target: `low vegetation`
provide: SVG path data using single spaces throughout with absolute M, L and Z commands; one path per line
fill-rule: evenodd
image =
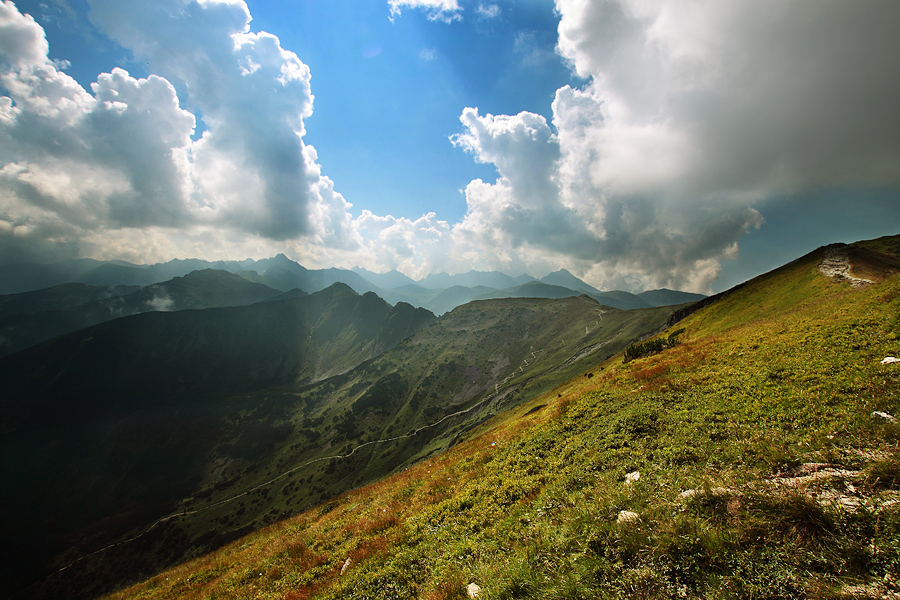
M 679 344 L 624 363 L 616 356 L 548 392 L 468 433 L 454 448 L 380 482 L 338 498 L 116 594 L 111 598 L 422 598 L 431 600 L 465 598 L 467 584 L 477 583 L 481 598 L 882 598 L 900 592 L 900 427 L 893 417 L 900 414 L 900 364 L 882 364 L 882 358 L 900 353 L 900 275 L 859 289 L 819 274 L 815 253 L 756 280 L 680 323 Z
M 677 345 L 677 339 L 680 334 L 684 332 L 683 327 L 673 332 L 666 337 L 658 337 L 646 342 L 636 343 L 628 346 L 623 353 L 623 361 L 625 362 L 652 355 Z

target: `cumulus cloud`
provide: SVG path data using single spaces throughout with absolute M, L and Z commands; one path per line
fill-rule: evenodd
M 225 223 L 267 237 L 286 239 L 309 231 L 308 206 L 318 200 L 310 188 L 307 173 L 315 167 L 307 163 L 302 138 L 305 132 L 303 120 L 311 115 L 313 99 L 309 86 L 310 72 L 294 53 L 282 48 L 277 37 L 267 33 L 250 33 L 250 13 L 244 1 L 208 0 L 200 3 L 183 0 L 162 0 L 150 3 L 115 0 L 91 0 L 91 19 L 118 42 L 148 59 L 152 68 L 163 75 L 184 84 L 192 101 L 201 109 L 207 129 L 191 150 L 197 193 L 204 203 L 203 212 Z
M 461 19 L 462 8 L 458 4 L 457 0 L 388 0 L 388 4 L 390 9 L 390 19 L 392 20 L 401 14 L 402 10 L 406 8 L 421 9 L 427 13 L 429 20 L 446 22 L 447 23 Z
M 561 15 L 559 49 L 582 77 L 591 79 L 587 91 L 599 106 L 604 121 L 592 134 L 604 157 L 594 163 L 593 175 L 598 184 L 628 189 L 648 187 L 640 182 L 650 170 L 652 192 L 674 181 L 696 193 L 750 194 L 790 193 L 810 186 L 883 183 L 896 184 L 900 175 L 898 138 L 900 117 L 893 108 L 900 95 L 900 83 L 893 75 L 900 53 L 894 34 L 900 19 L 898 4 L 873 0 L 851 3 L 809 0 L 791 2 L 765 1 L 648 3 L 629 0 L 602 2 L 556 1 Z
M 489 115 L 473 107 L 461 110 L 461 128 L 450 143 L 498 171 L 494 181 L 474 180 L 463 189 L 468 212 L 453 225 L 428 212 L 414 220 L 364 211 L 357 215 L 319 166 L 315 149 L 303 140 L 313 105 L 309 68 L 272 34 L 250 31 L 250 11 L 243 0 L 89 0 L 93 23 L 145 61 L 154 74 L 140 79 L 119 68 L 100 75 L 87 91 L 50 60 L 43 29 L 9 0 L 0 0 L 0 187 L 0 254 L 6 260 L 51 259 L 70 254 L 147 262 L 175 257 L 226 258 L 265 257 L 282 251 L 312 266 L 361 266 L 377 271 L 395 268 L 413 276 L 475 268 L 541 274 L 564 266 L 598 287 L 638 289 L 663 286 L 707 292 L 725 260 L 735 257 L 741 237 L 764 221 L 759 211 L 772 197 L 828 187 L 900 184 L 900 83 L 893 74 L 900 59 L 898 4 L 878 1 L 764 0 L 657 2 L 642 0 L 558 0 L 558 50 L 584 82 L 557 90 L 549 119 L 537 114 Z M 457 0 L 389 0 L 391 18 L 408 9 L 423 10 L 431 19 L 449 22 L 462 16 Z M 479 3 L 480 17 L 497 16 L 493 4 Z M 197 116 L 203 120 L 202 135 L 196 140 Z
M 485 251 L 493 246 L 497 263 L 563 264 L 601 286 L 645 287 L 662 285 L 706 291 L 719 272 L 721 261 L 736 256 L 740 237 L 764 221 L 755 207 L 771 197 L 827 187 L 900 184 L 900 115 L 893 108 L 900 99 L 900 83 L 892 74 L 900 56 L 894 33 L 900 22 L 900 10 L 895 4 L 873 1 L 848 4 L 839 2 L 709 1 L 663 3 L 638 0 L 556 0 L 560 20 L 558 50 L 586 82 L 580 89 L 565 86 L 557 92 L 549 125 L 535 115 L 483 117 L 467 108 L 461 118 L 466 131 L 452 139 L 481 162 L 494 163 L 500 175 L 494 184 L 476 180 L 465 189 L 470 212 L 454 230 L 454 238 L 472 240 Z
M 119 67 L 99 76 L 88 92 L 47 58 L 48 47 L 42 27 L 7 0 L 0 4 L 0 84 L 9 94 L 0 98 L 0 236 L 9 256 L 26 255 L 30 244 L 41 258 L 53 257 L 49 247 L 89 246 L 97 231 L 109 233 L 124 229 L 168 228 L 175 238 L 217 227 L 268 240 L 306 239 L 335 245 L 355 243 L 348 235 L 349 205 L 334 189 L 330 180 L 321 174 L 314 148 L 303 143 L 304 121 L 313 112 L 309 69 L 272 34 L 249 32 L 250 14 L 244 2 L 223 0 L 142 2 L 91 0 L 91 19 L 112 37 L 145 59 L 157 74 L 138 80 Z M 181 106 L 172 81 L 184 87 L 205 122 L 203 136 L 193 142 L 196 117 Z
M 463 221 L 452 230 L 455 253 L 476 264 L 495 269 L 541 271 L 564 265 L 608 287 L 644 288 L 651 285 L 684 288 L 706 288 L 718 274 L 718 258 L 734 256 L 734 240 L 760 221 L 758 213 L 745 207 L 722 210 L 704 203 L 676 202 L 669 206 L 648 196 L 610 194 L 595 184 L 590 175 L 591 148 L 583 147 L 580 137 L 572 147 L 571 132 L 578 123 L 594 123 L 587 115 L 572 115 L 564 99 L 571 96 L 577 108 L 577 93 L 566 87 L 558 95 L 554 116 L 560 131 L 556 135 L 542 116 L 530 113 L 507 116 L 479 115 L 476 109 L 467 108 L 460 117 L 466 131 L 451 138 L 453 143 L 473 154 L 476 161 L 495 164 L 499 176 L 493 184 L 476 179 L 465 189 L 468 211 Z

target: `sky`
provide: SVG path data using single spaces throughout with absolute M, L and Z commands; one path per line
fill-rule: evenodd
M 825 244 L 900 234 L 900 3 L 885 0 L 328 0 L 0 0 L 0 264 L 84 257 L 149 264 L 177 258 L 256 259 L 283 253 L 310 268 L 359 266 L 379 273 L 395 269 L 417 279 L 430 273 L 493 270 L 539 277 L 563 267 L 599 289 L 721 291 Z

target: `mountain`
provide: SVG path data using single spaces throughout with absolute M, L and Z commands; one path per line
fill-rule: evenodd
M 544 276 L 540 281 L 547 284 L 564 287 L 579 292 L 587 292 L 593 294 L 599 294 L 601 291 L 594 288 L 564 269 L 562 269 Z
M 542 281 L 531 281 L 521 285 L 501 290 L 494 290 L 483 294 L 477 297 L 483 298 L 531 297 L 536 298 L 559 298 L 584 294 L 607 306 L 623 310 L 631 310 L 641 308 L 650 308 L 652 305 L 640 296 L 622 291 L 603 292 L 574 289 L 566 286 L 552 285 Z M 575 283 L 564 276 L 559 276 L 552 279 Z M 680 292 L 670 295 L 674 300 Z M 666 306 L 674 303 L 659 304 L 658 306 Z M 684 303 L 692 300 L 683 300 Z
M 291 453 L 290 445 L 303 440 L 302 418 L 296 427 L 278 421 L 303 404 L 300 389 L 373 359 L 435 319 L 432 313 L 403 304 L 392 307 L 371 293 L 360 296 L 343 284 L 337 284 L 309 296 L 237 307 L 138 314 L 97 325 L 0 359 L 0 377 L 4 382 L 4 394 L 0 401 L 0 475 L 8 492 L 0 500 L 5 522 L 0 543 L 3 554 L 0 581 L 23 581 L 44 570 L 48 560 L 69 548 L 92 547 L 97 540 L 110 540 L 169 512 L 178 500 L 192 496 L 210 485 L 226 490 L 248 476 L 261 474 L 253 457 L 260 452 Z M 160 560 L 189 552 L 183 541 L 169 540 Z M 52 597 L 87 596 L 91 585 L 52 592 Z M 101 571 L 122 568 L 115 558 L 97 572 L 80 575 L 102 583 Z M 272 397 L 268 391 L 279 385 L 290 386 Z M 205 529 L 207 543 L 216 537 L 214 529 Z M 269 470 L 279 462 L 270 456 Z
M 481 272 L 472 270 L 467 273 L 454 275 L 443 273 L 431 274 L 418 282 L 420 286 L 431 289 L 444 289 L 455 286 L 472 287 L 481 286 L 498 289 L 514 287 L 535 279 L 527 274 L 514 277 L 498 272 Z
M 569 288 L 549 284 L 538 281 L 531 281 L 521 285 L 500 290 L 491 291 L 481 296 L 480 299 L 495 298 L 561 298 L 575 296 L 579 295 L 579 293 Z
M 84 284 L 73 283 L 63 284 L 52 287 L 34 291 L 0 296 L 0 319 L 18 315 L 34 314 L 43 312 L 65 310 L 93 302 L 102 301 L 127 295 L 138 290 L 139 286 L 91 286 Z
M 4 356 L 57 336 L 125 316 L 153 311 L 168 311 L 245 305 L 276 297 L 280 292 L 266 286 L 226 272 L 207 269 L 161 283 L 139 288 L 131 286 L 91 286 L 83 284 L 66 284 L 38 291 L 0 297 L 0 356 Z M 25 306 L 30 306 L 27 313 L 21 312 Z
M 616 290 L 603 292 L 591 295 L 596 299 L 604 304 L 625 310 L 644 308 L 649 308 L 651 304 L 639 296 L 626 291 Z
M 496 598 L 888 598 L 897 594 L 896 565 L 900 563 L 900 485 L 898 365 L 883 358 L 897 355 L 897 316 L 900 312 L 900 257 L 889 249 L 900 236 L 877 243 L 821 248 L 789 264 L 694 305 L 672 329 L 644 342 L 664 341 L 659 350 L 627 362 L 603 353 L 550 389 L 522 392 L 527 400 L 458 435 L 452 448 L 366 487 L 347 493 L 115 594 L 112 598 L 152 600 L 176 597 L 395 598 L 464 598 L 476 585 L 482 596 Z M 329 469 L 350 479 L 345 465 L 392 459 L 392 451 L 375 442 L 418 433 L 389 430 L 354 452 L 342 445 Z M 472 302 L 433 325 L 445 335 L 475 319 L 488 303 Z M 472 365 L 437 358 L 432 366 L 446 365 L 432 384 L 447 386 Z M 507 313 L 497 322 L 522 338 L 522 324 L 548 315 Z M 398 380 L 383 380 L 379 390 L 403 390 L 417 375 L 404 371 Z M 291 497 L 299 487 L 273 480 L 267 496 Z M 364 401 L 358 408 L 376 420 L 380 403 Z M 590 301 L 582 298 L 537 301 L 547 305 Z M 462 352 L 478 350 L 473 336 L 459 346 Z M 413 338 L 396 349 L 414 354 Z M 524 300 L 498 300 L 511 310 Z M 119 554 L 132 542 L 124 542 L 106 554 Z
M 283 254 L 268 259 L 233 261 L 205 261 L 197 259 L 174 260 L 153 265 L 136 265 L 120 261 L 106 262 L 82 259 L 46 265 L 0 265 L 0 293 L 18 293 L 68 283 L 77 282 L 100 286 L 113 285 L 145 286 L 183 276 L 195 270 L 214 269 L 239 274 L 249 281 L 262 284 L 284 292 L 297 288 L 309 293 L 321 290 L 335 283 L 344 283 L 359 293 L 373 292 L 392 304 L 402 302 L 442 313 L 486 293 L 488 289 L 498 290 L 515 288 L 536 279 L 528 275 L 513 277 L 502 273 L 472 271 L 451 276 L 445 273 L 432 274 L 417 282 L 396 271 L 380 274 L 357 267 L 352 270 L 338 269 L 307 269 Z M 702 296 L 664 290 L 645 292 L 654 301 L 623 291 L 602 292 L 562 269 L 543 277 L 542 283 L 567 288 L 578 293 L 586 293 L 607 305 L 623 309 L 628 309 L 677 304 L 695 300 Z M 449 288 L 486 288 L 476 295 L 467 294 L 458 289 L 432 304 L 438 294 Z M 460 303 L 452 305 L 446 299 L 460 297 Z
M 283 291 L 287 291 L 298 288 L 310 293 L 322 290 L 336 283 L 341 283 L 350 287 L 359 294 L 370 292 L 379 292 L 380 288 L 368 281 L 358 274 L 344 269 L 334 269 L 310 270 L 280 254 L 273 258 L 255 262 L 254 267 L 259 273 L 263 281 L 273 288 Z
M 415 284 L 415 281 L 407 276 L 395 270 L 392 270 L 385 273 L 375 273 L 359 267 L 353 267 L 352 271 L 358 274 L 368 281 L 382 289 L 393 289 L 408 285 Z
M 0 476 L 15 493 L 0 498 L 0 508 L 11 524 L 0 548 L 28 548 L 0 562 L 20 582 L 44 581 L 29 593 L 35 597 L 89 597 L 123 581 L 151 573 L 352 488 L 383 477 L 442 450 L 483 421 L 567 379 L 587 365 L 664 326 L 673 310 L 619 311 L 604 309 L 587 297 L 471 301 L 436 320 L 429 312 L 403 304 L 391 307 L 372 293 L 359 296 L 346 286 L 337 284 L 309 296 L 231 308 L 149 313 L 123 318 L 64 336 L 0 360 L 0 374 L 8 394 L 0 401 L 0 456 L 17 458 L 0 463 Z M 134 541 L 104 553 L 101 548 L 133 537 Z
M 438 289 L 428 289 L 415 284 L 408 284 L 392 289 L 383 289 L 381 296 L 387 301 L 393 304 L 400 302 L 406 302 L 414 306 L 426 308 L 435 312 L 431 307 L 431 301 L 444 290 Z
M 663 288 L 662 289 L 652 290 L 639 293 L 637 296 L 645 301 L 651 306 L 663 306 L 681 304 L 703 300 L 706 296 L 701 294 L 691 293 L 671 290 Z
M 495 289 L 484 286 L 467 287 L 463 286 L 452 286 L 442 290 L 429 300 L 425 301 L 425 306 L 437 315 L 442 315 L 452 310 L 457 307 L 479 298 L 487 298 Z
M 0 295 L 16 294 L 51 287 L 65 283 L 76 281 L 78 276 L 97 268 L 105 262 L 89 259 L 73 259 L 49 264 L 18 264 L 0 265 Z

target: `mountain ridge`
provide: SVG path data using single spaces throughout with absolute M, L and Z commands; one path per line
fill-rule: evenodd
M 174 259 L 165 263 L 138 265 L 121 261 L 98 261 L 91 259 L 79 259 L 43 265 L 31 264 L 0 265 L 0 294 L 22 293 L 65 283 L 83 283 L 91 285 L 137 285 L 143 287 L 186 275 L 193 271 L 211 268 L 236 273 L 246 272 L 245 278 L 285 292 L 298 288 L 310 293 L 321 290 L 336 282 L 348 283 L 359 295 L 371 290 L 391 302 L 404 301 L 417 306 L 432 309 L 426 304 L 440 291 L 452 287 L 484 287 L 500 290 L 514 288 L 531 281 L 539 281 L 581 292 L 615 298 L 613 306 L 637 308 L 660 304 L 644 303 L 627 292 L 598 290 L 564 269 L 548 274 L 539 280 L 527 274 L 512 276 L 495 271 L 485 272 L 472 270 L 461 274 L 433 273 L 417 282 L 396 270 L 385 273 L 375 273 L 359 267 L 351 269 L 307 269 L 282 253 L 273 257 L 259 260 L 221 261 L 206 261 L 198 259 Z M 421 290 L 412 292 L 402 289 L 414 284 Z M 641 294 L 664 291 L 652 290 Z

